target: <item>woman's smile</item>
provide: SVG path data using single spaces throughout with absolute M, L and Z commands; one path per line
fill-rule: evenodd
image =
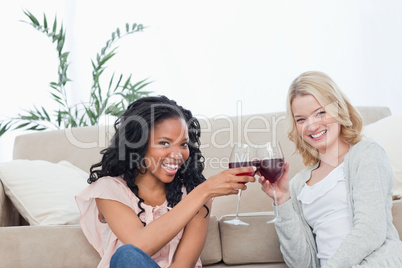
M 177 171 L 181 165 L 183 163 L 167 163 L 163 162 L 162 164 L 162 168 L 170 175 L 174 175 L 178 172 Z
M 316 134 L 311 134 L 310 136 L 314 139 L 316 140 L 324 138 L 324 137 L 327 132 L 327 130 L 323 130 Z

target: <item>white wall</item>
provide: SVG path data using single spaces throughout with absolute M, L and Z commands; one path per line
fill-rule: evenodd
M 70 89 L 72 102 L 86 101 L 91 83 L 91 61 L 116 27 L 124 28 L 125 23 L 141 23 L 148 27 L 145 31 L 126 38 L 119 43 L 118 53 L 109 68 L 112 72 L 128 74 L 132 72 L 137 80 L 149 77 L 154 82 L 147 88 L 157 94 L 164 94 L 201 116 L 248 114 L 285 110 L 285 95 L 290 82 L 303 71 L 318 70 L 328 73 L 337 83 L 355 105 L 388 105 L 394 114 L 402 112 L 402 52 L 402 1 L 359 0 L 355 1 L 337 0 L 319 1 L 250 0 L 188 1 L 149 1 L 127 0 L 104 1 L 48 0 L 13 0 L 0 3 L 1 50 L 2 54 L 1 66 L 0 117 L 13 116 L 22 109 L 30 109 L 34 105 L 51 107 L 48 83 L 56 79 L 57 61 L 55 49 L 46 37 L 19 20 L 27 20 L 21 9 L 27 9 L 40 18 L 44 11 L 50 19 L 57 13 L 59 19 L 64 21 L 67 30 L 68 48 L 71 53 L 70 77 L 74 80 Z M 0 138 L 0 160 L 10 160 L 13 137 L 20 132 L 11 132 Z

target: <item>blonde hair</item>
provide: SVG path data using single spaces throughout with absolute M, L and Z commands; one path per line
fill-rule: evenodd
M 353 145 L 359 142 L 362 138 L 361 132 L 363 123 L 359 112 L 353 107 L 348 99 L 331 78 L 324 73 L 315 71 L 311 71 L 300 74 L 292 83 L 289 88 L 287 99 L 287 116 L 290 126 L 288 138 L 295 143 L 296 149 L 301 155 L 306 166 L 313 165 L 318 162 L 318 151 L 313 147 L 304 141 L 298 133 L 291 106 L 294 99 L 299 96 L 312 95 L 317 100 L 327 113 L 333 117 L 341 126 L 341 130 L 340 134 L 341 138 L 348 143 Z

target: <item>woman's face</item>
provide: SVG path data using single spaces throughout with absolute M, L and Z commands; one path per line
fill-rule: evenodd
M 325 153 L 329 149 L 333 147 L 338 149 L 339 142 L 342 142 L 340 138 L 341 125 L 330 115 L 329 115 L 316 99 L 313 95 L 307 95 L 303 96 L 296 96 L 292 102 L 291 107 L 298 133 L 302 139 L 316 149 L 321 153 Z
M 148 142 L 148 147 L 144 157 L 147 168 L 147 173 L 145 174 L 151 175 L 157 179 L 165 183 L 170 183 L 174 178 L 179 168 L 189 157 L 188 141 L 189 143 L 188 129 L 185 120 L 181 118 L 170 118 L 158 123 L 151 130 Z

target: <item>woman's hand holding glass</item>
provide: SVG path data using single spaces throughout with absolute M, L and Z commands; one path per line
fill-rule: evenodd
M 282 178 L 284 171 L 285 162 L 284 157 L 279 141 L 273 141 L 257 146 L 257 158 L 259 161 L 259 166 L 258 168 L 260 176 L 269 182 L 269 187 L 264 181 L 263 188 L 265 185 L 265 192 L 272 197 L 270 194 L 273 193 L 273 197 L 275 205 L 279 204 L 278 203 L 277 194 L 277 187 L 278 181 Z M 283 220 L 279 215 L 278 210 L 276 210 L 275 217 L 272 221 L 266 222 L 269 223 L 279 222 Z M 259 181 L 261 182 L 261 178 Z
M 236 172 L 236 169 L 240 167 L 253 167 L 253 170 L 250 172 L 243 172 L 241 171 L 236 173 L 236 176 L 240 179 L 246 177 L 252 177 L 254 182 L 254 175 L 259 163 L 256 157 L 256 153 L 255 149 L 246 144 L 235 143 L 232 150 L 229 160 L 229 170 Z M 244 222 L 240 220 L 239 216 L 239 210 L 242 191 L 245 188 L 245 184 L 243 187 L 236 187 L 235 190 L 237 190 L 237 205 L 235 218 L 231 220 L 223 221 L 228 224 L 237 225 L 248 226 L 249 224 Z M 248 183 L 248 180 L 241 179 L 243 180 L 238 181 L 243 184 Z
M 254 177 L 245 175 L 239 177 L 238 174 L 245 173 L 255 173 L 256 167 L 252 166 L 248 166 L 244 167 L 229 169 L 225 170 L 211 177 L 204 183 L 204 187 L 207 187 L 206 192 L 208 192 L 211 197 L 222 196 L 226 195 L 237 194 L 239 190 L 247 190 L 245 183 L 256 181 Z
M 276 184 L 276 188 L 277 202 L 276 206 L 283 204 L 285 202 L 290 199 L 289 186 L 289 179 L 288 174 L 289 168 L 289 164 L 287 161 L 284 166 L 284 170 L 283 174 Z M 274 199 L 274 194 L 272 184 L 266 179 L 258 172 L 259 177 L 258 180 L 262 187 L 261 188 L 267 195 L 273 199 Z

